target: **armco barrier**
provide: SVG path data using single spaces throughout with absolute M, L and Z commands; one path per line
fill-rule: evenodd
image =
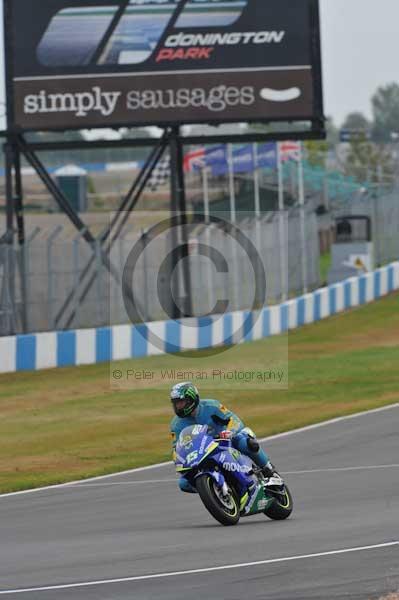
M 188 350 L 205 348 L 235 342 L 233 332 L 244 326 L 242 341 L 251 341 L 278 334 L 327 317 L 353 307 L 370 302 L 399 288 L 399 261 L 372 272 L 323 288 L 278 305 L 262 309 L 256 320 L 249 311 L 241 311 L 218 316 L 172 321 L 153 322 L 137 325 L 125 325 L 94 329 L 87 329 L 0 337 L 0 373 L 89 364 Z M 155 345 L 153 335 L 164 342 Z

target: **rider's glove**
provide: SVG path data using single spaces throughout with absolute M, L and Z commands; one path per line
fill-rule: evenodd
M 229 440 L 233 437 L 233 432 L 229 430 L 225 430 L 221 432 L 220 433 L 218 436 L 220 439 Z

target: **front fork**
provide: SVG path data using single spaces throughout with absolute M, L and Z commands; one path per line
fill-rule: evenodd
M 228 496 L 231 491 L 229 486 L 223 474 L 219 471 L 214 470 L 208 471 L 203 471 L 197 474 L 195 478 L 202 475 L 206 474 L 210 476 L 220 488 L 224 496 Z M 242 512 L 255 491 L 259 486 L 255 484 L 253 490 L 249 491 L 244 491 L 239 499 L 239 508 L 240 512 Z
M 198 473 L 195 477 L 196 480 L 196 478 L 205 474 L 210 476 L 220 488 L 222 491 L 223 495 L 228 495 L 229 491 L 229 488 L 224 476 L 220 471 L 213 470 L 209 470 L 207 471 L 202 471 Z

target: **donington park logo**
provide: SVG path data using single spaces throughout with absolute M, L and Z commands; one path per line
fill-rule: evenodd
M 205 61 L 210 59 L 218 46 L 280 44 L 285 36 L 285 31 L 257 31 L 225 32 L 225 28 L 238 20 L 247 6 L 249 0 L 131 0 L 122 12 L 117 6 L 65 7 L 53 16 L 37 48 L 37 58 L 42 65 L 52 67 L 72 67 L 141 64 L 153 56 L 156 63 L 179 60 L 192 61 Z M 171 33 L 162 41 L 168 28 Z

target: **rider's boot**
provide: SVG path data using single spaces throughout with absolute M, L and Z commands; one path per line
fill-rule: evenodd
M 283 484 L 283 480 L 272 463 L 269 460 L 268 462 L 262 469 L 262 473 L 264 476 L 266 480 L 265 485 L 281 485 Z
M 263 467 L 262 468 L 262 472 L 265 477 L 268 478 L 272 477 L 276 471 L 276 470 L 273 464 L 269 461 L 268 461 L 266 465 Z

